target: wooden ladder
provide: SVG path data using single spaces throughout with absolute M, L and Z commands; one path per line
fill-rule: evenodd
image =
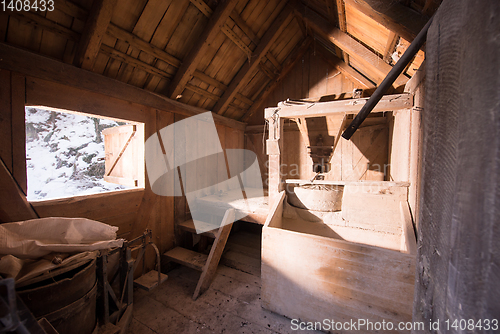
M 210 237 L 215 239 L 208 255 L 180 247 L 176 247 L 163 254 L 167 259 L 202 272 L 192 298 L 196 300 L 200 294 L 204 293 L 209 287 L 215 275 L 219 261 L 223 252 L 227 240 L 232 227 L 235 215 L 234 209 L 228 209 L 225 213 L 220 228 L 201 233 L 202 236 Z M 193 220 L 189 220 L 182 223 L 178 224 L 179 228 L 192 233 L 196 233 L 196 229 Z M 196 221 L 196 225 L 204 223 Z

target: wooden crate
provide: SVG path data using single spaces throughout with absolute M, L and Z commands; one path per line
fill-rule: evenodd
M 392 322 L 396 327 L 399 322 L 411 321 L 413 304 L 415 261 L 415 247 L 407 245 L 401 248 L 407 253 L 375 246 L 353 242 L 359 233 L 359 227 L 339 226 L 336 234 L 335 225 L 327 224 L 328 230 L 319 223 L 303 221 L 300 228 L 293 227 L 287 219 L 286 195 L 283 191 L 275 203 L 263 229 L 262 246 L 262 307 L 290 318 L 308 322 L 338 321 L 347 322 L 363 319 L 373 322 Z M 400 240 L 414 244 L 414 239 L 406 239 L 405 221 L 402 221 Z M 364 230 L 364 233 L 373 233 L 373 241 L 386 232 Z M 407 204 L 401 206 L 406 214 Z M 397 248 L 394 244 L 388 247 Z M 368 243 L 369 237 L 363 242 Z

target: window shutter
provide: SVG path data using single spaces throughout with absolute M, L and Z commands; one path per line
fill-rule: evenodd
M 144 144 L 141 136 L 143 127 L 135 125 L 124 125 L 103 130 L 105 149 L 105 169 L 104 180 L 111 183 L 119 184 L 129 186 L 143 186 L 143 182 L 144 167 Z

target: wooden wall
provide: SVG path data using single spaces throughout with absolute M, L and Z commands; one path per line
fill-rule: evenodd
M 148 105 L 129 101 L 138 98 L 126 93 L 130 86 L 89 73 L 67 65 L 62 65 L 66 71 L 52 72 L 51 65 L 60 66 L 49 60 L 39 57 L 41 71 L 37 72 L 32 76 L 27 73 L 13 72 L 2 68 L 6 64 L 0 63 L 0 155 L 8 170 L 22 190 L 21 194 L 25 197 L 27 186 L 25 152 L 25 105 L 38 105 L 83 112 L 100 116 L 124 119 L 145 124 L 145 139 L 164 127 L 194 112 L 175 103 L 170 110 L 169 105 L 172 101 L 151 95 Z M 57 216 L 68 217 L 82 217 L 96 220 L 119 227 L 118 234 L 129 239 L 142 233 L 146 227 L 152 229 L 154 241 L 162 253 L 173 247 L 175 241 L 174 228 L 174 221 L 182 220 L 188 209 L 184 198 L 157 196 L 151 190 L 146 176 L 146 188 L 37 202 L 31 203 L 38 216 L 43 217 Z M 222 148 L 243 148 L 244 125 L 215 116 L 216 127 L 221 140 Z M 28 213 L 23 216 L 22 208 L 11 208 L 0 205 L 0 222 L 12 221 L 9 211 L 22 212 L 17 215 L 15 221 L 32 218 Z M 6 203 L 5 198 L 18 195 L 1 189 L 0 194 L 2 203 Z M 165 108 L 156 108 L 150 104 L 156 99 L 159 104 L 165 103 Z M 206 168 L 214 168 L 213 173 L 217 175 L 219 168 L 226 168 L 225 164 Z M 100 93 L 109 89 L 116 91 L 112 95 Z M 185 145 L 186 150 L 200 149 L 192 145 Z M 76 74 L 70 84 L 63 83 L 71 78 L 70 74 Z M 124 91 L 123 98 L 119 97 L 120 87 Z M 147 95 L 139 99 L 148 102 Z
M 314 43 L 310 48 L 295 65 L 286 76 L 284 80 L 260 103 L 261 109 L 257 112 L 249 119 L 248 124 L 253 125 L 264 124 L 264 109 L 268 107 L 275 107 L 278 103 L 287 99 L 299 99 L 319 97 L 332 94 L 351 93 L 356 88 L 362 88 L 356 86 L 352 81 L 323 58 L 324 51 L 315 51 L 323 47 Z

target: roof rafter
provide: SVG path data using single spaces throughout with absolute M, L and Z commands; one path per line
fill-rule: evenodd
M 241 119 L 241 121 L 246 122 L 250 119 L 261 106 L 261 105 L 270 93 L 272 93 L 276 87 L 285 77 L 305 53 L 312 43 L 312 38 L 306 37 L 300 44 L 292 53 L 284 63 L 281 71 L 277 77 L 267 85 L 260 95 L 257 102 L 253 104 L 249 110 L 245 113 Z
M 353 38 L 347 34 L 341 31 L 318 14 L 307 7 L 296 2 L 295 6 L 298 13 L 311 28 L 314 31 L 321 37 L 329 41 L 341 49 L 349 54 L 349 56 L 361 63 L 372 73 L 378 84 L 382 81 L 392 68 L 393 67 L 386 63 L 374 53 Z M 409 78 L 402 74 L 396 79 L 394 84 L 396 87 L 405 85 Z
M 253 52 L 249 62 L 246 62 L 232 80 L 228 88 L 214 107 L 213 111 L 219 114 L 223 114 L 241 88 L 248 83 L 248 81 L 253 73 L 259 66 L 260 61 L 264 58 L 274 42 L 293 17 L 293 12 L 290 6 L 286 6 L 268 29 L 262 38 L 259 44 Z
M 365 77 L 332 53 L 332 51 L 328 50 L 324 47 L 317 49 L 319 53 L 329 64 L 333 66 L 343 74 L 348 77 L 356 84 L 365 89 L 373 88 L 376 86 L 369 79 Z
M 217 35 L 221 30 L 232 11 L 236 5 L 237 1 L 235 0 L 227 0 L 219 4 L 210 18 L 206 28 L 200 37 L 197 44 L 193 46 L 193 47 L 187 56 L 183 59 L 182 63 L 173 79 L 169 85 L 167 95 L 173 99 L 182 94 L 183 91 L 186 85 L 193 75 L 199 63 L 204 56 L 208 46 L 214 41 Z
M 338 22 L 339 29 L 343 32 L 347 32 L 347 23 L 346 18 L 345 5 L 344 0 L 325 0 L 327 8 L 328 14 L 331 18 Z M 347 65 L 349 63 L 349 55 L 344 51 L 342 51 L 342 57 Z
M 384 53 L 384 58 L 382 59 L 388 63 L 390 63 L 392 53 L 393 53 L 395 49 L 400 36 L 393 32 L 390 32 Z
M 407 41 L 411 42 L 425 25 L 429 21 L 427 17 L 396 1 L 388 0 L 344 0 L 351 6 L 371 18 L 385 27 L 389 30 L 404 38 Z
M 91 71 L 93 67 L 100 49 L 102 39 L 110 23 L 113 11 L 117 0 L 95 0 L 93 3 L 84 28 L 80 42 L 78 44 L 76 54 L 74 60 L 74 65 Z

